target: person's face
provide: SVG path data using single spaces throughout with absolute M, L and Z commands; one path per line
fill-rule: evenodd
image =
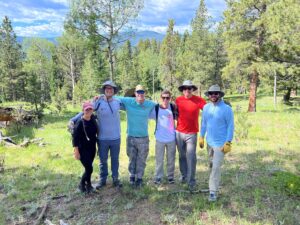
M 218 101 L 220 97 L 220 92 L 208 92 L 208 94 L 210 101 L 214 103 Z
M 135 92 L 137 102 L 142 103 L 145 99 L 145 91 L 141 90 Z
M 93 111 L 93 109 L 91 108 L 87 108 L 89 109 L 85 109 L 83 112 L 85 116 L 90 117 L 92 115 Z
M 184 97 L 189 98 L 192 96 L 193 88 L 188 86 L 185 86 L 182 88 L 183 92 L 182 90 Z
M 105 86 L 105 96 L 108 97 L 112 97 L 114 94 L 114 88 L 110 86 Z
M 168 94 L 163 94 L 161 97 L 162 105 L 167 106 L 169 104 L 170 100 L 170 95 Z

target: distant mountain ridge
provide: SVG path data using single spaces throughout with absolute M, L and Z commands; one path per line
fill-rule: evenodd
M 137 44 L 140 40 L 153 39 L 154 39 L 160 42 L 162 41 L 165 35 L 165 34 L 158 33 L 153 31 L 138 31 L 137 33 L 136 31 L 134 36 L 130 38 L 131 43 L 133 46 L 137 45 Z M 57 42 L 57 38 L 59 37 L 40 37 L 56 44 Z M 17 36 L 17 39 L 18 43 L 22 43 L 26 38 L 32 38 L 34 37 L 29 37 Z

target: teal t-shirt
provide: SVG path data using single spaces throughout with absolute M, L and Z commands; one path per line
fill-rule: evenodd
M 127 113 L 127 132 L 128 136 L 137 137 L 147 137 L 148 135 L 148 123 L 149 115 L 152 109 L 155 107 L 156 103 L 152 101 L 148 100 L 146 100 L 141 104 L 137 102 L 135 98 L 131 97 L 124 97 L 116 96 L 116 98 L 120 100 L 123 104 Z

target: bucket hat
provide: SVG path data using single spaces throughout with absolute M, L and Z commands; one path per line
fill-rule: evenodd
M 187 80 L 185 81 L 184 81 L 182 85 L 178 87 L 178 89 L 181 93 L 182 92 L 184 87 L 192 87 L 194 92 L 195 91 L 198 89 L 194 84 L 193 86 L 192 82 L 193 81 Z
M 208 92 L 207 90 L 204 94 L 208 97 L 209 96 L 209 92 L 219 92 L 220 93 L 220 97 L 222 97 L 226 94 L 222 91 L 221 90 L 221 89 L 219 85 L 215 84 L 215 85 L 210 86 L 208 90 Z
M 118 89 L 116 85 L 113 81 L 109 80 L 107 81 L 106 81 L 102 84 L 102 88 L 101 89 L 102 93 L 104 93 L 105 89 L 106 86 L 110 86 L 113 87 L 115 95 L 118 91 Z

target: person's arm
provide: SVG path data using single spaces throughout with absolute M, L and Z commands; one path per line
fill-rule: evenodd
M 74 158 L 78 160 L 80 159 L 79 146 L 78 148 L 79 144 L 80 132 L 81 131 L 83 127 L 81 126 L 83 126 L 81 120 L 80 120 L 75 124 L 74 131 L 72 138 L 72 141 L 74 149 Z
M 156 112 L 155 107 L 150 111 L 149 115 L 149 119 L 151 119 L 155 120 L 156 118 Z
M 207 110 L 204 109 L 202 113 L 201 124 L 200 137 L 203 137 L 204 138 L 206 131 L 207 127 L 206 112 Z
M 202 111 L 203 111 L 204 107 L 206 104 L 206 103 L 205 99 L 204 99 L 200 97 L 200 102 L 199 106 Z
M 234 128 L 234 117 L 233 112 L 231 107 L 229 107 L 227 108 L 226 117 L 227 129 L 227 133 L 226 142 L 231 142 L 233 138 Z

